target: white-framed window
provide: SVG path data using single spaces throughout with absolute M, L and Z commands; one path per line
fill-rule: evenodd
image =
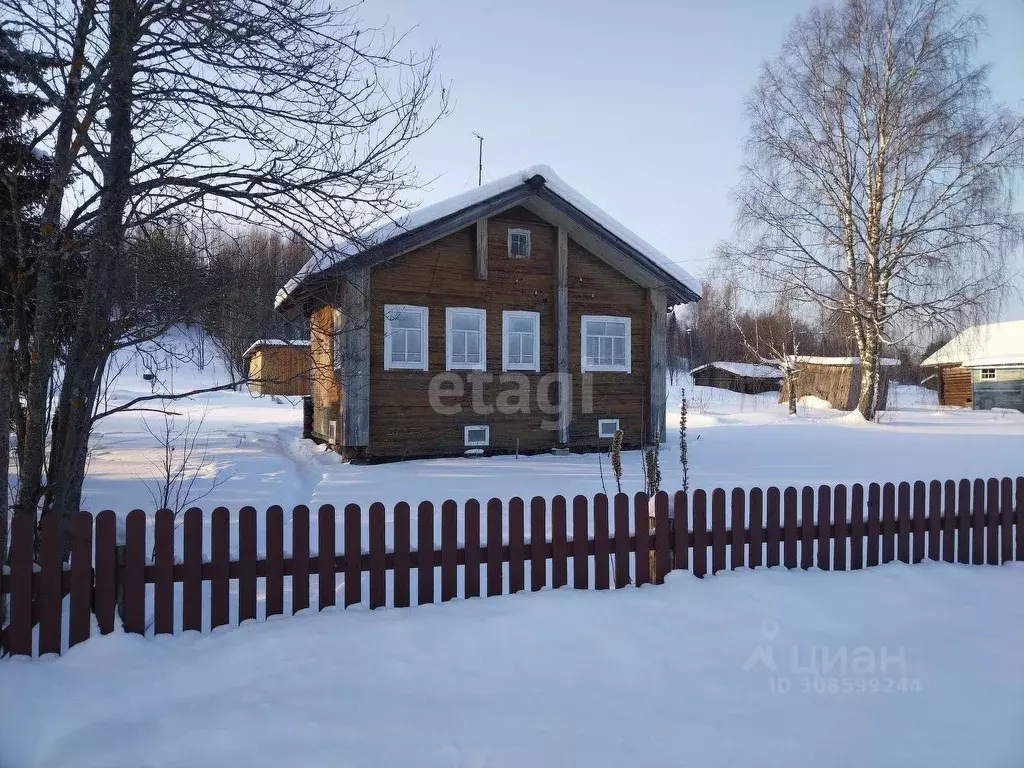
M 508 258 L 525 259 L 530 258 L 531 252 L 531 235 L 530 230 L 514 228 L 508 229 Z
M 400 369 L 428 370 L 428 308 L 418 306 L 386 304 L 384 308 L 384 370 Z
M 631 372 L 631 319 L 627 317 L 599 316 L 583 315 L 581 319 L 581 368 L 583 372 Z
M 503 326 L 503 371 L 539 371 L 540 341 L 540 313 L 533 311 L 504 310 L 502 314 Z
M 486 370 L 486 310 L 475 308 L 446 308 L 446 358 L 447 370 Z
M 996 380 L 997 377 L 995 368 L 982 368 L 980 372 L 980 380 Z
M 489 425 L 473 425 L 464 427 L 464 443 L 465 447 L 487 447 L 489 444 Z
M 612 438 L 619 429 L 619 419 L 598 419 L 598 438 Z

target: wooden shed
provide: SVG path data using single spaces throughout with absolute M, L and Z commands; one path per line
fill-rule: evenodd
M 771 365 L 718 361 L 694 368 L 691 372 L 695 385 L 720 388 L 746 394 L 756 394 L 773 391 L 779 391 L 783 373 L 777 368 Z
M 980 389 L 1001 390 L 1011 381 L 1015 381 L 1014 362 L 1019 360 L 1024 364 L 1024 321 L 1012 321 L 970 327 L 956 335 L 949 342 L 922 361 L 922 367 L 934 370 L 938 381 L 939 405 L 961 407 L 982 407 L 976 404 L 976 394 Z M 985 402 L 1002 402 L 1005 397 L 1001 394 L 993 399 L 988 393 Z M 1009 396 L 1012 402 L 1014 396 L 1012 391 Z
M 250 390 L 253 394 L 304 397 L 310 395 L 311 368 L 310 345 L 309 340 L 293 340 L 289 341 L 264 339 L 256 341 L 245 352 L 243 356 L 248 362 L 250 383 Z
M 861 370 L 859 357 L 822 357 L 798 356 L 795 360 L 797 398 L 812 396 L 828 402 L 832 407 L 842 410 L 855 410 L 860 397 Z M 892 358 L 879 358 L 878 396 L 877 410 L 886 409 L 891 370 L 899 365 L 899 360 Z M 785 402 L 787 386 L 783 384 L 779 402 Z

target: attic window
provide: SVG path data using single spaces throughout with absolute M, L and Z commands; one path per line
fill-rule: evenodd
M 531 252 L 531 234 L 529 230 L 523 229 L 508 229 L 508 258 L 525 259 L 530 258 Z
M 996 380 L 996 368 L 981 368 L 980 379 L 983 380 Z

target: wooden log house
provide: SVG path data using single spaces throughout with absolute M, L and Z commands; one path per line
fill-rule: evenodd
M 346 457 L 373 461 L 462 454 L 468 451 L 496 453 L 607 449 L 615 429 L 623 429 L 625 445 L 635 447 L 665 434 L 667 312 L 673 305 L 699 300 L 699 283 L 685 271 L 562 182 L 549 168 L 537 166 L 412 213 L 361 238 L 361 245 L 343 245 L 317 255 L 277 294 L 278 310 L 303 312 L 310 318 L 314 439 L 330 443 Z

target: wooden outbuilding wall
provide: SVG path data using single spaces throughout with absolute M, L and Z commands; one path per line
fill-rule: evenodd
M 310 392 L 311 361 L 309 347 L 304 345 L 295 346 L 283 345 L 261 345 L 251 352 L 249 360 L 250 391 L 255 394 L 289 396 L 308 396 Z
M 796 397 L 813 396 L 828 401 L 834 408 L 842 410 L 853 410 L 857 407 L 860 395 L 860 364 L 828 364 L 800 362 L 797 364 Z M 877 410 L 886 409 L 890 379 L 890 373 L 887 366 L 879 366 Z M 780 393 L 779 402 L 785 402 L 787 387 L 783 384 Z
M 972 379 L 970 370 L 958 365 L 940 366 L 937 373 L 939 382 L 938 391 L 940 405 L 963 407 L 970 407 L 972 403 Z
M 694 383 L 699 386 L 704 386 L 725 389 L 746 394 L 758 394 L 766 392 L 780 391 L 781 379 L 777 378 L 744 376 L 712 366 L 706 366 L 693 374 Z

